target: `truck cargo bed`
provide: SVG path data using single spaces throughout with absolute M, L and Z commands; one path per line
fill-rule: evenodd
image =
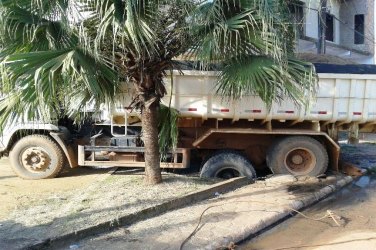
M 228 101 L 220 97 L 215 94 L 215 83 L 218 72 L 208 71 L 185 70 L 183 75 L 175 73 L 171 97 L 171 86 L 170 81 L 167 77 L 168 94 L 163 100 L 166 105 L 171 101 L 172 106 L 180 112 L 182 117 L 200 117 L 204 119 L 212 118 L 223 119 L 231 119 L 235 121 L 242 119 L 251 120 L 278 120 L 282 121 L 293 120 L 300 122 L 307 121 L 326 121 L 330 123 L 341 122 L 348 123 L 352 122 L 363 123 L 372 123 L 376 122 L 376 74 L 359 74 L 319 73 L 319 86 L 316 99 L 311 101 L 311 105 L 306 109 L 303 107 L 298 107 L 290 100 L 284 100 L 280 103 L 274 103 L 269 111 L 268 108 L 258 96 L 245 96 L 240 100 Z

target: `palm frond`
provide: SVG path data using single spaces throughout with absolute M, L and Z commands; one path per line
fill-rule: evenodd
M 0 54 L 0 58 L 3 59 L 7 55 L 14 53 L 23 53 L 35 51 L 42 51 L 52 49 L 60 49 L 77 44 L 78 40 L 76 36 L 71 32 L 69 27 L 62 21 L 48 15 L 60 15 L 65 9 L 58 9 L 62 11 L 58 14 L 56 12 L 50 13 L 41 12 L 41 10 L 37 4 L 32 5 L 32 1 L 22 1 L 26 3 L 23 5 L 17 4 L 18 1 L 2 1 L 0 4 L 0 31 L 1 35 L 0 41 L 2 48 Z M 46 2 L 44 1 L 35 1 L 38 2 Z
M 170 107 L 165 106 L 161 104 L 159 112 L 159 120 L 158 124 L 159 130 L 159 146 L 162 159 L 167 156 L 167 154 L 171 149 L 173 150 L 177 147 L 178 137 L 178 130 L 177 123 L 179 115 L 178 111 Z
M 95 59 L 92 55 L 77 48 L 72 49 L 16 54 L 10 55 L 2 62 L 2 66 L 5 70 L 8 86 L 4 86 L 4 89 L 10 90 L 6 98 L 2 102 L 3 109 L 12 110 L 16 113 L 28 112 L 27 118 L 32 120 L 37 119 L 50 120 L 50 114 L 56 113 L 56 109 L 60 109 L 65 96 L 64 92 L 71 88 L 74 92 L 69 94 L 71 98 L 76 94 L 81 95 L 80 91 L 86 92 L 95 100 L 100 103 L 101 102 L 111 103 L 117 88 L 117 77 L 116 73 L 103 63 Z M 4 124 L 10 112 L 6 112 L 0 115 L 0 123 Z M 33 110 L 41 110 L 40 114 L 36 114 Z
M 90 13 L 90 21 L 94 23 L 97 27 L 97 31 L 94 38 L 96 51 L 100 51 L 104 44 L 108 43 L 108 37 L 111 37 L 113 43 L 113 47 L 121 47 L 126 50 L 130 51 L 139 57 L 141 57 L 145 54 L 157 54 L 156 45 L 157 39 L 152 28 L 153 20 L 158 16 L 159 10 L 159 5 L 158 1 L 138 0 L 132 0 L 124 1 L 118 0 L 106 1 L 90 0 L 85 2 L 82 8 L 86 10 Z M 85 43 L 90 43 L 91 41 L 86 40 Z
M 198 37 L 197 42 L 192 54 L 200 61 L 208 62 L 225 60 L 238 55 L 241 57 L 248 54 L 259 55 L 265 55 L 272 57 L 276 60 L 282 60 L 284 52 L 284 44 L 279 35 L 279 29 L 284 27 L 279 21 L 279 10 L 273 11 L 266 7 L 270 6 L 267 0 L 241 1 L 236 1 L 216 0 L 202 5 L 197 9 L 193 16 L 192 31 Z
M 314 95 L 317 85 L 317 81 L 313 65 L 292 59 L 287 59 L 288 65 L 281 64 L 272 58 L 264 56 L 249 56 L 241 59 L 237 58 L 227 62 L 220 74 L 217 87 L 217 93 L 225 97 L 237 99 L 252 95 L 258 95 L 270 107 L 273 101 L 280 101 L 286 98 L 290 98 L 298 105 L 307 105 L 312 95 Z

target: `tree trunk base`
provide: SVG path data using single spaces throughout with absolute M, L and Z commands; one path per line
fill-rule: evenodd
M 158 110 L 159 104 L 155 103 L 147 107 L 145 107 L 142 112 L 142 117 L 143 139 L 145 146 L 145 183 L 150 185 L 154 185 L 162 182 L 161 170 L 160 165 L 160 157 L 158 139 Z
M 161 183 L 162 183 L 162 179 L 161 177 L 159 178 L 160 177 L 147 176 L 145 173 L 145 177 L 144 181 L 146 185 L 155 185 Z

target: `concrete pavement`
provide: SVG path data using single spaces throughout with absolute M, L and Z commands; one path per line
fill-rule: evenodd
M 342 218 L 340 227 L 336 225 L 335 221 L 324 220 L 320 221 L 308 220 L 299 215 L 292 218 L 257 237 L 251 241 L 241 246 L 238 250 L 280 250 L 287 249 L 291 250 L 296 249 L 319 250 L 344 250 L 350 249 L 372 250 L 376 249 L 376 214 L 372 211 L 376 211 L 376 175 L 371 176 L 362 176 L 354 182 L 328 198 L 304 211 L 304 215 L 317 218 L 325 214 L 329 209 Z

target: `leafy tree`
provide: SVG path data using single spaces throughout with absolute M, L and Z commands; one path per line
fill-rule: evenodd
M 0 0 L 0 22 L 2 91 L 8 95 L 0 104 L 2 125 L 8 118 L 15 119 L 19 116 L 29 119 L 40 117 L 47 120 L 63 106 L 66 113 L 72 117 L 88 102 L 93 100 L 97 103 L 111 103 L 119 89 L 119 82 L 125 81 L 133 85 L 136 91 L 132 105 L 141 111 L 146 167 L 146 182 L 153 184 L 160 182 L 161 178 L 159 162 L 160 154 L 158 143 L 158 113 L 161 98 L 166 94 L 164 79 L 168 71 L 177 67 L 175 58 L 184 58 L 196 62 L 203 70 L 216 63 L 221 69 L 218 81 L 218 94 L 231 98 L 240 98 L 252 94 L 258 94 L 268 105 L 285 97 L 293 99 L 298 105 L 305 105 L 308 94 L 315 89 L 315 73 L 312 66 L 294 59 L 291 53 L 292 43 L 288 12 L 285 1 L 263 0 L 214 0 L 208 1 L 186 0 Z

